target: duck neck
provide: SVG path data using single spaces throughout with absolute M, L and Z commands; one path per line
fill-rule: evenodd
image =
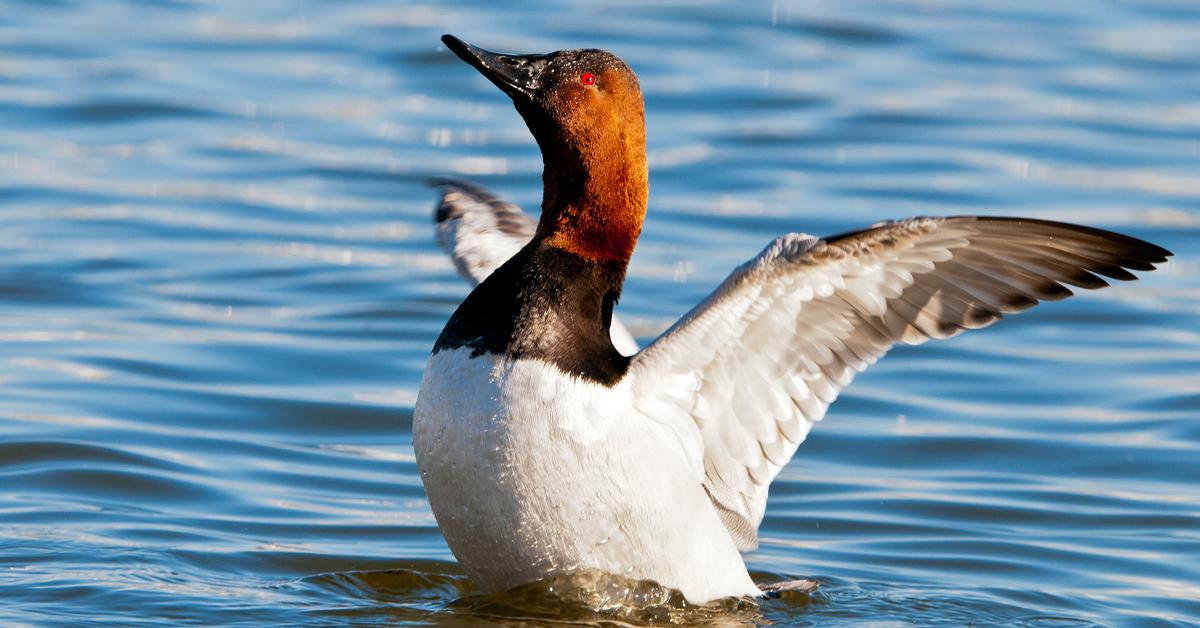
M 536 237 L 548 245 L 561 249 L 590 261 L 618 266 L 623 271 L 632 254 L 644 220 L 648 194 L 648 175 L 645 153 L 644 121 L 639 113 L 636 120 L 617 125 L 621 132 L 609 134 L 583 145 L 567 141 L 541 142 L 544 162 L 544 193 L 541 218 Z

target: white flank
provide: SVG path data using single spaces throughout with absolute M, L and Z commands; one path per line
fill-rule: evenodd
M 488 354 L 472 358 L 470 348 L 437 352 L 426 368 L 416 406 L 413 438 L 417 461 L 433 512 L 452 551 L 480 591 L 493 592 L 563 573 L 594 569 L 638 579 L 648 579 L 679 590 L 695 604 L 726 596 L 759 594 L 739 553 L 704 488 L 701 436 L 693 420 L 682 412 L 652 419 L 635 410 L 628 379 L 612 389 L 582 380 L 540 361 L 512 360 Z

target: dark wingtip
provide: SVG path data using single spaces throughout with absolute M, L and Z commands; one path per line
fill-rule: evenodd
M 989 216 L 976 218 L 981 221 L 1002 222 L 1010 222 L 1038 224 L 1063 229 L 1096 237 L 1122 247 L 1118 252 L 1123 255 L 1136 261 L 1147 262 L 1153 264 L 1163 263 L 1174 254 L 1169 250 L 1144 240 L 1123 234 L 1099 228 L 1063 222 L 1040 219 Z
M 435 176 L 425 180 L 427 186 L 434 189 L 440 190 L 441 195 L 435 208 L 434 216 L 435 224 L 439 224 L 450 218 L 455 209 L 453 203 L 447 202 L 446 196 L 453 189 L 463 187 L 464 182 L 448 177 Z
M 428 187 L 438 189 L 455 186 L 460 186 L 463 182 L 452 177 L 440 176 L 434 176 L 426 179 L 425 183 Z
M 473 196 L 485 201 L 494 198 L 492 194 L 479 185 L 466 180 L 448 176 L 434 176 L 426 179 L 426 183 L 429 187 L 443 190 L 443 192 L 453 189 Z
M 1152 258 L 1146 261 L 1156 264 L 1166 262 L 1168 258 L 1175 254 L 1169 250 L 1149 242 L 1129 236 L 1122 236 L 1126 239 L 1126 243 L 1135 248 L 1141 255 Z
M 429 187 L 439 190 L 441 195 L 435 213 L 435 222 L 440 223 L 448 219 L 460 216 L 462 212 L 455 201 L 448 201 L 447 197 L 452 191 L 468 197 L 473 201 L 491 204 L 499 202 L 491 193 L 484 188 L 467 180 L 444 176 L 434 176 L 426 179 L 426 183 Z

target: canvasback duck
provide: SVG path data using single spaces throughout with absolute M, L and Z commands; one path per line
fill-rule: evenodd
M 481 280 L 452 316 L 433 347 L 415 406 L 413 437 L 416 459 L 431 507 L 448 545 L 481 593 L 584 570 L 650 580 L 679 591 L 692 603 L 759 594 L 740 553 L 755 548 L 771 482 L 845 385 L 897 343 L 915 344 L 990 325 L 1004 315 L 1073 294 L 1065 285 L 1091 289 L 1108 285 L 1101 277 L 1134 280 L 1129 270 L 1150 271 L 1171 253 L 1147 242 L 1103 230 L 1040 220 L 965 216 L 909 219 L 823 239 L 796 233 L 781 236 L 730 275 L 711 295 L 639 353 L 624 356 L 611 342 L 611 317 L 645 215 L 648 191 L 642 92 L 628 65 L 604 50 L 572 50 L 540 55 L 497 54 L 446 35 L 443 43 L 508 95 L 539 145 L 544 159 L 542 214 L 535 228 L 519 227 L 528 240 Z

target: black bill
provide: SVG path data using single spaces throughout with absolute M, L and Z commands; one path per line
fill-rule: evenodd
M 451 35 L 445 34 L 441 39 L 444 44 L 459 57 L 474 67 L 495 84 L 515 99 L 519 97 L 531 98 L 541 86 L 541 75 L 548 62 L 548 55 L 515 55 L 495 53 L 471 45 Z

